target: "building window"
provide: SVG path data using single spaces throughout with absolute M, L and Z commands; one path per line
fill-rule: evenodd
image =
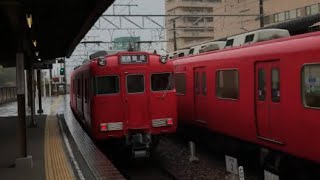
M 177 94 L 180 94 L 185 95 L 186 93 L 186 77 L 185 73 L 176 73 L 174 76 L 174 80 Z
M 160 74 L 152 74 L 151 77 L 151 87 L 152 91 L 157 91 L 172 90 L 173 88 L 172 78 L 172 74 L 170 73 L 162 73 Z
M 131 75 L 127 75 L 127 92 L 130 93 L 139 93 L 144 92 L 145 87 L 144 76 L 145 75 L 139 74 L 135 74 Z
M 301 17 L 301 9 L 296 9 L 297 14 L 296 12 L 297 16 L 297 17 Z
M 238 99 L 239 93 L 239 87 L 238 81 L 239 83 L 238 75 L 238 71 L 236 70 L 220 70 L 216 72 L 216 96 L 220 98 L 233 99 Z
M 279 14 L 275 14 L 274 17 L 274 22 L 276 22 L 274 23 L 279 22 Z
M 118 93 L 119 91 L 119 77 L 117 76 L 102 76 L 100 77 L 96 77 L 95 80 L 95 90 L 96 94 L 100 95 L 103 94 L 111 94 Z
M 290 19 L 290 15 L 289 11 L 286 11 L 285 14 L 285 20 L 289 20 Z
M 305 6 L 306 14 L 307 15 L 311 15 L 311 6 L 307 6 L 306 8 Z
M 318 108 L 320 108 L 320 64 L 315 64 L 313 65 L 305 65 L 302 70 L 302 95 L 303 103 L 305 107 Z
M 285 12 L 280 13 L 278 14 L 278 18 L 279 22 L 286 20 L 285 19 Z
M 289 18 L 292 19 L 297 18 L 297 10 L 290 10 L 289 13 Z

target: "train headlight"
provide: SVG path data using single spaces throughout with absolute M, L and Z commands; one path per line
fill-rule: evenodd
M 160 62 L 164 64 L 167 63 L 168 59 L 168 55 L 164 56 L 160 56 Z
M 104 58 L 99 58 L 98 61 L 98 65 L 103 66 L 107 65 L 106 64 L 106 59 Z

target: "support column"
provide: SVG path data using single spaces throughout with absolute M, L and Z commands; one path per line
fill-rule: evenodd
M 34 97 L 32 95 L 32 71 L 30 67 L 29 70 L 28 68 L 26 75 L 27 73 L 27 84 L 28 100 L 28 106 L 31 107 L 32 105 L 32 100 Z
M 18 156 L 19 158 L 23 158 L 27 157 L 27 148 L 26 127 L 26 119 L 25 98 L 25 88 L 24 79 L 25 81 L 24 74 L 24 53 L 20 52 L 19 52 L 17 53 L 16 54 L 16 70 L 17 94 L 18 114 L 17 130 L 18 144 Z
M 41 114 L 43 113 L 42 104 L 41 98 L 42 100 L 41 93 L 41 71 L 39 68 L 37 71 L 37 80 L 38 94 L 39 106 L 38 113 Z
M 63 62 L 64 72 L 64 93 L 66 96 L 67 92 L 67 82 L 66 71 L 66 67 L 65 58 L 63 58 Z
M 43 89 L 44 87 L 43 91 L 44 93 L 43 92 L 45 98 L 46 96 L 46 79 L 44 75 L 43 78 Z
M 52 92 L 52 69 L 50 69 L 49 72 L 49 95 L 51 98 Z
M 37 123 L 35 113 L 35 83 L 34 85 L 35 80 L 34 75 L 34 70 L 32 66 L 30 71 L 29 75 L 30 73 L 31 85 L 30 83 L 31 89 L 31 97 L 32 95 L 31 104 L 31 120 L 30 127 L 36 127 L 37 125 Z

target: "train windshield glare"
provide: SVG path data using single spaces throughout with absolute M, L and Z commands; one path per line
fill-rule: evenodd
M 151 77 L 151 87 L 152 91 L 157 91 L 172 90 L 173 88 L 172 77 L 172 73 L 161 73 L 157 74 L 152 74 Z

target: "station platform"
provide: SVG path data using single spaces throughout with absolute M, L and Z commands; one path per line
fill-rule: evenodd
M 17 102 L 12 102 L 0 105 L 0 180 L 12 179 L 53 180 L 57 179 L 61 180 L 70 179 L 106 179 L 119 180 L 124 178 L 119 171 L 115 168 L 111 162 L 95 145 L 84 131 L 78 122 L 74 117 L 69 105 L 69 96 L 63 96 L 43 98 L 43 114 L 36 114 L 36 127 L 31 122 L 30 113 L 30 109 L 27 107 L 27 154 L 31 163 L 17 163 L 18 145 L 16 129 L 17 123 Z M 38 106 L 36 103 L 36 110 Z

